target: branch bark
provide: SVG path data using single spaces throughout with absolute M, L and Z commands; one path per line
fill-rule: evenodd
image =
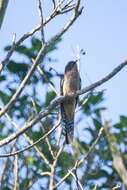
M 75 97 L 79 95 L 84 94 L 92 90 L 106 82 L 112 78 L 118 73 L 127 65 L 127 61 L 126 61 L 122 63 L 118 66 L 111 72 L 100 80 L 83 89 L 64 97 L 65 96 L 61 96 L 52 101 L 48 107 L 43 111 L 42 111 L 37 115 L 36 115 L 34 119 L 33 119 L 29 122 L 27 123 L 20 129 L 16 132 L 0 141 L 0 147 L 1 147 L 9 143 L 25 132 L 34 125 L 38 122 L 43 118 L 50 114 L 51 110 L 57 106 L 66 99 L 73 97 Z
M 9 0 L 0 0 L 0 29 L 1 29 L 4 17 L 6 12 L 6 8 L 7 8 Z
M 20 150 L 17 150 L 17 151 L 5 154 L 0 154 L 0 158 L 14 156 L 23 152 L 27 150 L 28 150 L 33 147 L 37 144 L 42 141 L 50 135 L 60 124 L 60 122 L 58 122 L 53 128 L 46 133 L 40 138 L 39 139 L 28 146 Z M 51 166 L 48 160 L 46 158 L 45 160 L 43 155 L 43 158 L 46 163 L 51 167 Z
M 42 28 L 42 21 L 40 24 L 35 27 L 35 28 L 30 31 L 26 33 L 16 42 L 15 43 L 9 51 L 5 57 L 4 60 L 1 61 L 0 66 L 0 75 L 2 71 L 7 64 L 8 64 L 9 60 L 13 53 L 20 44 L 24 42 L 24 41 L 30 37 Z M 65 6 L 62 8 L 59 7 L 63 5 L 61 4 L 64 2 L 60 2 L 54 7 L 53 11 L 50 16 L 46 18 L 43 22 L 43 29 L 45 25 L 46 25 L 53 19 L 58 15 L 62 14 L 66 14 L 66 12 L 64 13 L 65 8 L 66 10 L 66 6 Z M 75 16 L 78 17 L 77 14 L 78 12 L 76 11 L 80 11 L 77 8 L 78 7 L 79 9 L 80 2 L 79 4 L 80 0 L 77 0 L 77 5 L 79 5 L 75 7 L 75 6 L 72 7 L 74 8 L 67 11 L 69 12 L 76 8 L 76 9 L 75 14 L 76 12 Z M 69 2 L 68 4 L 65 4 L 69 6 Z M 4 3 L 4 0 L 3 1 Z
M 0 117 L 6 113 L 12 106 L 15 102 L 25 87 L 29 79 L 35 70 L 38 65 L 39 65 L 40 61 L 40 60 L 44 55 L 46 50 L 52 43 L 53 42 L 60 38 L 72 25 L 74 22 L 79 16 L 82 13 L 83 7 L 82 8 L 78 10 L 77 8 L 78 7 L 74 8 L 78 11 L 74 11 L 73 15 L 72 16 L 62 29 L 55 35 L 46 43 L 43 45 L 38 54 L 31 68 L 28 72 L 24 79 L 21 83 L 19 87 L 15 93 L 10 100 L 0 112 Z M 79 6 L 79 4 L 76 5 Z
M 113 166 L 117 172 L 122 181 L 123 181 L 124 185 L 126 185 L 127 188 L 127 170 L 124 164 L 124 162 L 122 158 L 122 156 L 120 152 L 119 147 L 117 143 L 117 140 L 114 134 L 110 132 L 110 128 L 111 128 L 109 124 L 109 122 L 105 121 L 104 126 L 105 132 L 107 136 L 107 138 L 111 152 L 113 160 Z

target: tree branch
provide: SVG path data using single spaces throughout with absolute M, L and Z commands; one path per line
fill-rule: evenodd
M 74 172 L 77 168 L 78 167 L 84 162 L 84 160 L 88 159 L 89 155 L 93 152 L 95 147 L 100 139 L 101 136 L 104 129 L 102 126 L 99 131 L 98 135 L 96 139 L 93 143 L 89 149 L 87 153 L 82 159 L 78 160 L 76 160 L 74 167 L 72 167 L 64 177 L 54 186 L 54 189 L 57 189 L 65 180 L 67 178 Z
M 60 122 L 58 122 L 53 128 L 46 133 L 40 138 L 32 144 L 31 144 L 28 146 L 20 150 L 6 154 L 0 154 L 0 158 L 14 156 L 23 152 L 27 150 L 28 150 L 33 147 L 40 142 L 50 135 L 60 124 Z M 49 164 L 50 167 L 50 163 L 48 162 L 45 163 Z
M 105 121 L 104 126 L 105 131 L 107 136 L 107 138 L 111 152 L 113 160 L 113 165 L 119 176 L 122 180 L 124 184 L 127 188 L 127 170 L 124 164 L 124 162 L 121 155 L 118 144 L 117 145 L 117 140 L 115 136 L 115 135 L 110 132 L 110 127 L 109 122 Z
M 18 155 L 15 155 L 14 166 L 14 186 L 13 190 L 19 190 L 19 183 L 18 174 L 19 176 L 18 167 Z
M 45 42 L 44 31 L 44 21 L 43 16 L 42 5 L 41 0 L 37 0 L 38 5 L 38 9 L 40 18 L 41 26 L 41 34 L 42 44 L 46 43 Z
M 34 147 L 36 151 L 40 157 L 42 159 L 43 159 L 46 164 L 50 167 L 50 164 L 48 160 L 45 155 L 44 155 L 42 151 L 40 151 L 40 150 L 35 144 Z M 17 129 L 19 129 L 19 126 L 12 120 L 10 116 L 6 113 L 5 115 L 7 119 L 12 125 L 13 126 Z M 33 145 L 34 142 L 33 141 L 25 132 L 23 135 L 27 142 L 31 145 Z
M 64 147 L 64 143 L 59 150 L 55 158 L 51 167 L 50 179 L 49 186 L 49 190 L 53 190 L 55 188 L 53 188 L 55 184 L 54 183 L 55 171 L 56 165 L 60 156 L 61 152 L 62 153 Z
M 47 47 L 45 43 L 40 50 L 33 64 L 25 77 L 21 83 L 19 87 L 15 93 L 10 100 L 0 112 L 0 117 L 6 113 L 15 102 L 25 87 L 28 81 L 35 70 L 40 61 L 40 59 L 43 55 L 44 56 L 45 51 Z
M 104 77 L 100 80 L 83 89 L 64 97 L 65 96 L 61 96 L 52 101 L 48 107 L 43 111 L 42 111 L 37 115 L 36 115 L 34 119 L 33 119 L 29 122 L 24 125 L 25 126 L 20 129 L 15 133 L 11 135 L 0 141 L 0 147 L 1 147 L 9 143 L 25 132 L 39 121 L 43 118 L 50 114 L 51 110 L 57 106 L 66 99 L 73 97 L 75 97 L 79 95 L 84 94 L 92 90 L 106 82 L 112 78 L 118 73 L 127 65 L 127 61 L 126 61 L 122 63 L 114 69 L 113 70 L 113 71 Z
M 41 29 L 42 25 L 42 23 L 38 25 L 33 29 L 29 32 L 25 33 L 13 46 L 8 52 L 3 61 L 1 61 L 0 66 L 0 75 L 2 71 L 7 64 L 8 64 L 9 60 L 13 53 L 20 44 L 23 43 L 23 42 L 34 34 Z M 64 2 L 59 2 L 55 7 L 53 10 L 52 14 L 47 18 L 43 21 L 43 28 L 46 25 L 53 19 L 58 15 L 63 14 L 62 11 L 66 10 L 65 9 L 65 8 L 64 6 L 61 10 L 60 7 L 60 5 Z M 73 9 L 69 10 L 69 11 L 73 11 L 71 10 Z
M 38 54 L 31 68 L 28 72 L 24 79 L 21 83 L 19 87 L 15 93 L 10 100 L 0 112 L 0 117 L 5 114 L 15 102 L 21 93 L 28 81 L 31 76 L 35 70 L 39 63 L 41 58 L 43 57 L 41 56 L 45 56 L 44 55 L 47 47 L 48 48 L 52 43 L 53 42 L 58 39 L 71 27 L 74 22 L 78 17 L 81 13 L 83 9 L 83 6 L 80 10 L 74 11 L 73 15 L 72 16 L 65 26 L 54 36 L 46 43 L 43 45 Z M 76 8 L 77 10 L 77 7 Z
M 5 15 L 6 9 L 8 5 L 9 0 L 0 0 L 0 30 L 3 22 L 3 20 Z

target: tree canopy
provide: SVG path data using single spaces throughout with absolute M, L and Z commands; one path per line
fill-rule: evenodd
M 0 103 L 1 107 L 0 130 L 0 144 L 1 148 L 0 155 L 0 190 L 18 190 L 47 189 L 51 190 L 56 189 L 60 190 L 62 189 L 93 190 L 126 189 L 127 185 L 127 149 L 126 145 L 127 141 L 127 115 L 120 115 L 118 123 L 112 124 L 103 114 L 108 109 L 105 104 L 105 90 L 99 91 L 95 88 L 87 91 L 80 99 L 76 110 L 75 131 L 75 138 L 72 145 L 64 145 L 64 137 L 58 135 L 60 131 L 59 110 L 60 101 L 59 96 L 59 92 L 56 87 L 60 82 L 61 77 L 64 73 L 58 73 L 56 68 L 52 68 L 52 63 L 59 61 L 54 56 L 54 50 L 59 51 L 58 44 L 62 43 L 62 35 L 82 12 L 82 8 L 78 0 L 76 5 L 71 5 L 66 2 L 61 10 L 57 9 L 57 4 L 53 0 L 54 10 L 51 18 L 58 14 L 65 14 L 70 11 L 74 11 L 74 20 L 68 27 L 63 29 L 46 43 L 43 35 L 44 23 L 49 22 L 42 19 L 42 13 L 41 4 L 39 4 L 40 8 L 41 25 L 37 28 L 41 31 L 41 38 L 27 34 L 17 41 L 12 44 L 5 47 L 6 56 L 2 63 L 2 71 L 0 75 Z M 27 45 L 24 41 L 28 36 L 31 44 Z M 7 141 L 11 134 L 12 140 Z M 14 57 L 10 56 L 15 52 Z M 53 101 L 57 101 L 57 104 L 53 103 Z M 21 133 L 23 127 L 25 128 L 23 132 Z M 111 73 L 109 76 L 108 81 L 111 77 Z M 8 105 L 11 100 L 11 104 Z M 29 126 L 26 131 L 27 126 Z

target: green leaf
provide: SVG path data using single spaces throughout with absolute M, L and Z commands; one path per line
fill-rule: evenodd
M 52 40 L 52 41 L 48 47 L 46 52 L 47 54 L 57 49 L 57 45 L 60 41 L 61 43 L 61 38 L 56 39 Z
M 46 95 L 45 106 L 47 107 L 50 103 L 56 96 L 56 93 L 53 91 L 49 91 L 49 93 L 48 91 Z
M 31 41 L 32 46 L 31 47 L 31 51 L 39 51 L 41 47 L 42 44 L 40 40 L 34 37 L 33 37 Z
M 94 118 L 92 119 L 96 129 L 99 130 L 100 129 L 102 125 L 100 121 L 98 119 Z
M 12 190 L 10 188 L 6 186 L 7 187 L 5 187 L 1 190 Z
M 28 70 L 28 64 L 19 62 L 14 62 L 16 61 L 11 60 L 7 66 L 8 70 L 12 73 L 16 74 L 21 77 L 23 78 L 26 74 Z
M 15 51 L 20 54 L 24 55 L 29 58 L 31 58 L 29 59 L 35 58 L 36 55 L 35 54 L 31 49 L 32 48 L 28 48 L 24 45 L 19 45 L 21 46 L 16 47 Z M 6 46 L 4 50 L 7 51 L 9 51 L 11 47 L 12 46 Z
M 82 105 L 83 111 L 85 114 L 89 116 L 90 115 L 92 115 L 90 114 L 97 112 L 95 113 L 99 115 L 99 111 L 102 109 L 105 109 L 103 108 L 98 108 L 98 106 L 104 99 L 103 95 L 104 97 L 104 91 L 100 91 L 102 92 L 91 93 L 90 97 L 88 99 L 84 105 Z
M 10 99 L 10 95 L 9 95 L 6 93 L 2 91 L 0 91 L 0 98 L 5 105 L 9 100 Z
M 1 75 L 0 78 L 0 82 L 4 81 L 5 79 L 6 81 L 6 76 L 5 75 Z

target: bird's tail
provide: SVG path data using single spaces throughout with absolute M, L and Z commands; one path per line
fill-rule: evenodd
M 74 132 L 74 119 L 70 120 L 69 121 L 66 117 L 62 117 L 61 126 L 62 124 L 62 132 L 65 137 L 65 140 L 66 144 L 70 144 L 73 140 Z

